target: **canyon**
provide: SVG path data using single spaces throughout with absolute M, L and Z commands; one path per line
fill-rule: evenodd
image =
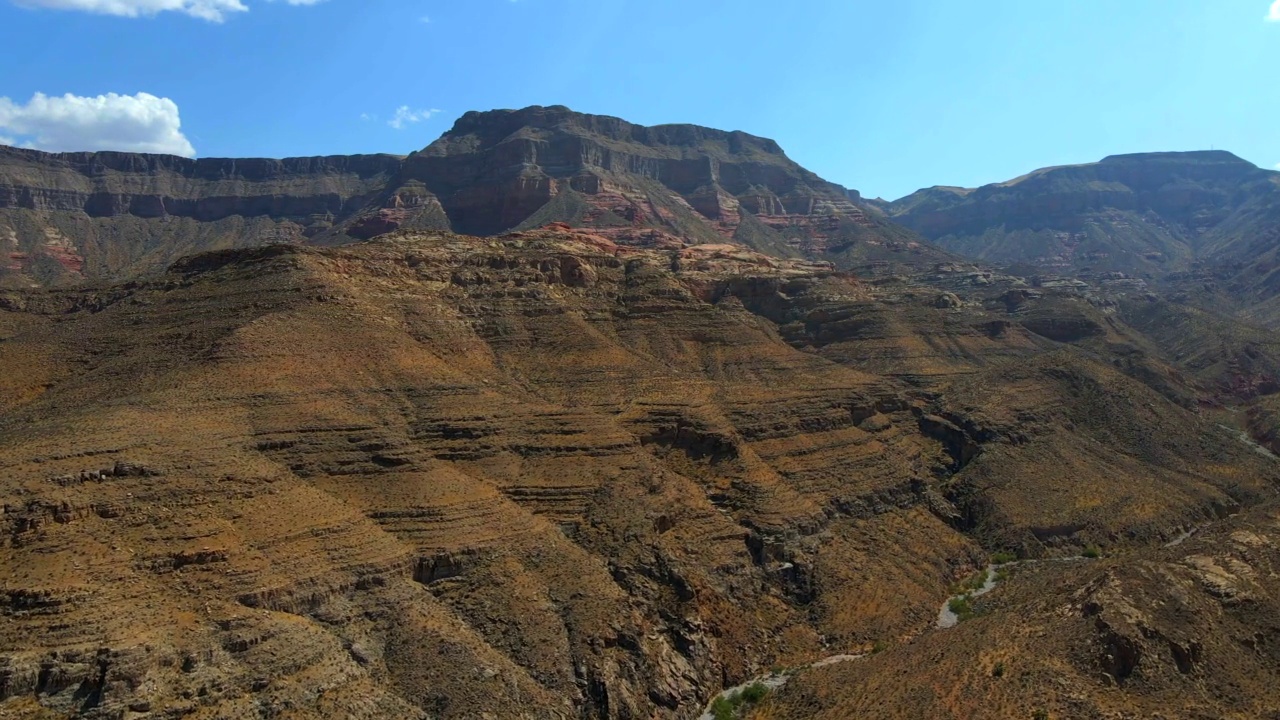
M 872 717 L 1260 717 L 1274 704 L 1277 511 L 1280 361 L 1265 277 L 1271 174 L 1220 152 L 1123 158 L 1033 174 L 1009 189 L 932 189 L 891 204 L 867 199 L 798 167 L 769 139 L 690 126 L 645 127 L 553 106 L 466 114 L 439 140 L 416 154 L 261 161 L 0 149 L 0 242 L 8 242 L 0 297 L 0 718 L 696 718 L 721 691 L 789 667 L 789 681 L 736 713 L 742 718 Z M 1166 233 L 1155 243 L 1104 227 L 1090 258 L 1037 242 L 1114 210 Z M 998 557 L 1006 574 L 951 627 L 938 628 L 939 608 Z M 1054 195 L 1083 176 L 1107 192 Z M 1052 231 L 980 237 L 1020 225 Z

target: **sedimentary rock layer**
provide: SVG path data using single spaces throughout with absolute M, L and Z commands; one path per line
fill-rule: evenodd
M 1258 502 L 1275 481 L 1268 458 L 1098 356 L 1126 339 L 1114 331 L 1053 341 L 1016 322 L 995 287 L 955 285 L 954 302 L 929 285 L 873 286 L 818 262 L 786 261 L 725 244 L 638 249 L 589 232 L 533 231 L 490 239 L 405 231 L 374 242 L 324 250 L 281 245 L 194 255 L 151 281 L 5 294 L 0 311 L 0 528 L 0 716 L 157 714 L 208 717 L 689 717 L 711 695 L 764 669 L 911 639 L 930 628 L 951 583 L 985 561 L 978 540 L 1036 557 L 1099 542 L 1136 545 L 1176 536 L 1185 525 Z M 888 307 L 903 308 L 899 326 L 885 325 Z
M 689 125 L 637 126 L 616 118 L 575 113 L 562 107 L 467 113 L 442 138 L 407 158 L 385 155 L 266 159 L 197 159 L 111 152 L 54 154 L 0 147 L 0 286 L 20 287 L 123 278 L 160 271 L 177 258 L 194 252 L 279 243 L 337 245 L 401 229 L 450 230 L 484 236 L 554 222 L 594 228 L 622 243 L 656 246 L 690 242 L 737 243 L 781 256 L 819 258 L 847 265 L 914 261 L 939 254 L 912 233 L 889 222 L 840 187 L 822 180 L 787 158 L 775 142 L 740 132 L 727 132 Z

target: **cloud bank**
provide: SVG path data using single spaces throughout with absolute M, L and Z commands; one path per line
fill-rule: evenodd
M 67 94 L 60 97 L 50 97 L 38 92 L 25 104 L 16 103 L 6 97 L 0 97 L 0 133 L 13 144 L 54 152 L 108 150 L 167 154 L 195 157 L 195 149 L 181 131 L 178 105 L 169 99 L 141 92 L 131 96 L 111 93 L 94 97 L 84 97 Z

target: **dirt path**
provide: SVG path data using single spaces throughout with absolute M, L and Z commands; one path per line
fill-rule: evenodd
M 1237 434 L 1239 440 L 1243 443 L 1251 447 L 1258 453 L 1275 460 L 1280 460 L 1278 456 L 1270 450 L 1255 441 L 1247 432 L 1219 423 L 1219 427 Z
M 1005 567 L 992 564 L 986 567 L 986 577 L 982 586 L 974 590 L 951 596 L 941 607 L 936 625 L 940 629 L 947 629 L 953 627 L 959 623 L 959 617 L 951 608 L 952 601 L 968 597 L 972 599 L 988 593 L 995 588 L 999 580 L 997 573 L 998 567 Z

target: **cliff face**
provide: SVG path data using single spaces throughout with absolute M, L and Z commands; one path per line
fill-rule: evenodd
M 843 263 L 929 251 L 912 236 L 875 215 L 840 187 L 825 181 L 791 161 L 774 141 L 739 132 L 727 132 L 690 125 L 638 126 L 616 118 L 579 114 L 562 107 L 537 107 L 521 110 L 466 114 L 440 140 L 406 160 L 405 175 L 421 180 L 440 198 L 456 231 L 485 234 L 552 221 L 596 228 L 613 237 L 628 238 L 655 231 L 702 241 L 723 242 L 730 239 L 773 254 L 829 258 Z
M 885 206 L 890 217 L 955 252 L 995 262 L 1032 264 L 1040 267 L 1072 271 L 1088 269 L 1160 273 L 1183 269 L 1191 259 L 1215 259 L 1227 255 L 1238 243 L 1264 229 L 1262 208 L 1280 206 L 1280 190 L 1275 181 L 1277 174 L 1259 168 L 1225 151 L 1111 156 L 1093 164 L 1042 169 L 1015 180 L 974 189 L 943 187 L 924 189 Z
M 161 270 L 179 257 L 197 251 L 280 242 L 300 243 L 332 233 L 334 225 L 376 199 L 400 165 L 400 158 L 384 155 L 263 160 L 202 159 L 108 152 L 55 154 L 0 147 L 0 283 L 14 285 L 62 283 L 101 278 L 112 278 Z
M 0 287 L 54 284 L 155 272 L 191 252 L 283 242 L 337 245 L 400 229 L 449 230 L 485 235 L 554 222 L 597 229 L 623 243 L 650 245 L 734 242 L 781 256 L 820 258 L 846 265 L 889 260 L 912 262 L 938 254 L 916 236 L 871 212 L 841 187 L 826 182 L 789 160 L 773 140 L 687 125 L 643 127 L 616 118 L 579 114 L 562 107 L 466 114 L 437 142 L 408 158 L 384 155 L 269 160 L 199 159 L 108 152 L 56 154 L 0 147 Z

